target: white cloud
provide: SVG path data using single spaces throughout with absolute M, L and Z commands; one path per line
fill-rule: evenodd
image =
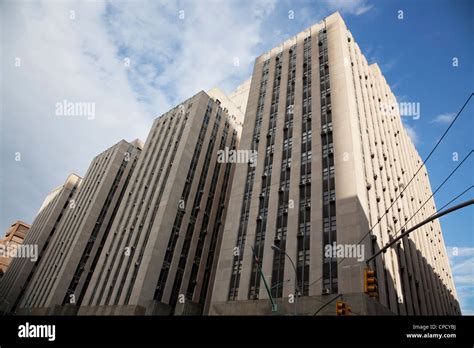
M 420 140 L 419 136 L 414 127 L 404 122 L 402 122 L 403 125 L 407 133 L 414 145 L 418 145 L 420 141 Z
M 409 100 L 408 96 L 406 95 L 397 95 L 395 96 L 398 103 L 404 102 L 408 102 Z
M 374 6 L 373 4 L 369 4 L 366 0 L 351 0 L 353 1 L 345 0 L 325 0 L 326 3 L 329 9 L 341 11 L 342 13 L 346 13 L 351 14 L 358 16 L 363 14 L 371 10 Z
M 371 10 L 374 6 L 375 5 L 367 5 L 365 6 L 363 5 L 356 8 L 355 13 L 357 16 L 365 13 Z
M 50 190 L 63 182 L 71 171 L 83 176 L 92 158 L 121 139 L 132 140 L 137 137 L 145 140 L 153 119 L 174 105 L 203 89 L 219 86 L 229 92 L 250 75 L 255 56 L 260 53 L 256 47 L 262 40 L 262 23 L 274 9 L 274 1 L 264 0 L 243 5 L 239 2 L 183 2 L 179 8 L 175 2 L 42 2 L 1 2 L 0 7 L 2 26 L 2 75 L 3 89 L 1 93 L 2 114 L 1 139 L 0 228 L 4 229 L 16 218 L 31 222 L 43 199 Z M 94 119 L 60 117 L 55 115 L 55 104 L 63 101 L 95 103 L 96 115 Z M 240 67 L 233 67 L 234 57 L 239 57 Z M 21 153 L 21 162 L 14 161 L 16 152 Z M 179 20 L 179 10 L 184 10 L 185 19 Z M 21 59 L 21 67 L 15 67 L 16 58 Z M 130 59 L 130 67 L 125 67 L 124 58 Z M 70 11 L 74 11 L 75 18 L 71 19 Z
M 70 172 L 84 173 L 91 158 L 122 139 L 132 140 L 136 137 L 144 137 L 151 122 L 129 85 L 123 64 L 116 57 L 116 49 L 109 39 L 103 25 L 102 14 L 106 6 L 101 3 L 3 2 L 1 6 L 3 82 L 2 99 L 2 194 L 2 229 L 13 219 L 24 219 L 32 223 L 33 216 L 47 192 L 62 183 Z M 68 118 L 55 115 L 55 104 L 64 101 L 95 103 L 95 119 L 89 120 L 85 117 Z M 21 161 L 15 161 L 14 155 L 21 152 Z M 69 17 L 74 10 L 75 20 Z
M 447 247 L 448 255 L 457 292 L 461 304 L 462 314 L 474 314 L 474 247 Z
M 447 247 L 448 252 L 449 256 L 453 258 L 456 257 L 473 257 L 474 259 L 474 247 Z
M 452 122 L 452 121 L 456 115 L 456 113 L 445 113 L 443 114 L 438 115 L 430 122 L 435 123 L 448 124 Z
M 236 81 L 240 82 L 250 75 L 254 59 L 260 52 L 255 48 L 261 41 L 262 21 L 274 9 L 275 1 L 241 2 L 186 2 L 182 4 L 168 3 L 164 6 L 151 2 L 141 2 L 139 7 L 134 2 L 116 3 L 108 7 L 109 32 L 117 46 L 126 48 L 126 56 L 130 57 L 132 65 L 128 75 L 135 89 L 142 90 L 149 99 L 166 101 L 171 105 L 190 97 L 202 89 L 206 90 L 216 86 L 228 91 L 236 87 Z M 234 58 L 238 58 L 239 66 L 234 66 Z
M 381 70 L 384 72 L 382 73 L 386 73 L 392 70 L 397 64 L 397 60 L 393 58 L 391 58 L 385 62 L 381 63 Z

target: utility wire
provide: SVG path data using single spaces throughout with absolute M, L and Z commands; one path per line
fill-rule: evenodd
M 373 230 L 382 220 L 382 219 L 394 205 L 398 199 L 408 187 L 421 170 L 426 164 L 430 158 L 441 142 L 445 137 L 454 124 L 461 114 L 473 96 L 474 94 L 472 92 L 463 105 L 436 144 L 425 159 L 421 165 L 414 174 L 407 184 L 386 210 L 384 214 L 378 220 L 361 239 L 356 245 L 359 245 Z M 308 285 L 308 287 L 313 285 L 321 280 L 323 277 L 323 275 Z M 343 261 L 344 261 L 346 257 L 344 257 L 336 264 L 339 265 Z M 472 153 L 472 149 L 469 154 L 465 159 Z
M 474 150 L 471 150 L 468 154 L 459 164 L 437 188 L 428 198 L 421 206 L 405 223 L 397 233 L 395 233 L 394 237 L 396 237 L 400 232 L 404 230 L 404 228 L 418 213 L 430 200 L 442 187 L 450 178 L 470 156 L 474 151 Z M 447 205 L 448 205 L 458 198 L 459 198 L 460 195 L 451 200 Z M 446 205 L 439 209 L 437 211 L 441 211 Z M 472 186 L 470 188 L 462 193 L 461 195 L 468 191 Z M 430 216 L 437 214 L 435 213 Z
M 434 192 L 424 203 L 401 228 L 395 235 L 396 238 L 399 232 L 405 232 L 405 227 L 408 223 L 423 207 L 439 190 L 460 167 L 469 157 L 474 151 L 472 149 L 467 156 L 460 163 L 447 177 L 437 188 Z M 456 200 L 467 192 L 474 187 L 474 185 L 472 185 L 466 189 L 451 200 L 438 210 L 438 212 L 431 215 L 428 219 L 433 216 L 440 213 L 444 208 Z M 313 315 L 317 315 L 320 311 L 332 302 L 338 297 L 342 296 L 342 293 L 329 301 L 318 309 Z M 387 249 L 386 245 L 377 253 L 379 254 L 385 249 Z M 367 263 L 373 259 L 374 259 L 374 255 L 366 261 Z M 345 258 L 344 256 L 337 264 L 339 265 Z
M 428 223 L 443 216 L 468 206 L 474 204 L 474 199 L 472 199 L 454 206 L 445 210 L 437 212 L 437 213 L 424 220 L 412 227 L 405 231 L 399 236 L 395 238 L 385 246 L 374 254 L 364 262 L 368 263 L 382 253 L 385 253 L 388 248 L 404 237 L 409 235 L 412 232 L 423 226 Z
M 400 239 L 399 237 L 397 238 L 398 234 L 402 232 L 401 236 L 406 233 L 405 228 L 409 221 L 411 221 L 418 213 L 429 201 L 434 195 L 448 180 L 460 167 L 469 157 L 474 151 L 472 149 L 467 156 L 463 160 L 449 175 L 438 187 L 434 192 L 423 204 L 405 223 L 395 234 L 390 242 L 380 250 L 384 250 L 388 249 L 387 245 L 390 245 L 394 243 L 394 239 Z M 429 219 L 434 216 L 438 214 L 442 213 L 444 208 L 456 200 L 470 190 L 474 186 L 470 186 L 461 193 L 455 197 L 446 204 L 431 215 L 426 219 Z M 366 261 L 367 263 L 376 257 L 372 256 Z M 380 254 L 380 251 L 377 253 Z
M 425 159 L 421 165 L 409 181 L 394 200 L 390 206 L 385 210 L 385 212 L 371 228 L 361 239 L 357 244 L 360 244 L 373 230 L 382 220 L 388 213 L 390 209 L 394 206 L 397 200 L 401 197 L 408 187 L 413 181 L 420 171 L 425 165 L 446 135 L 459 117 L 462 112 L 474 94 L 472 93 L 465 102 L 459 111 L 441 137 Z
M 399 232 L 403 230 L 406 225 L 423 207 L 433 196 L 436 192 L 438 192 L 441 188 L 448 180 L 460 167 L 470 156 L 474 151 L 472 149 L 469 153 L 459 164 L 446 178 L 436 189 L 434 192 L 424 203 L 408 220 L 405 224 L 395 235 L 396 236 Z M 346 259 L 346 257 L 344 257 L 338 261 L 337 265 L 338 265 Z M 310 286 L 323 278 L 321 277 L 312 283 L 311 282 Z M 364 239 L 363 237 L 359 243 L 356 244 L 360 244 L 360 242 Z M 454 199 L 456 199 L 461 195 L 457 195 L 459 196 Z
M 473 188 L 474 188 L 474 185 L 472 185 L 465 190 L 450 201 L 441 207 L 439 210 L 442 210 L 449 205 L 455 201 L 463 195 Z

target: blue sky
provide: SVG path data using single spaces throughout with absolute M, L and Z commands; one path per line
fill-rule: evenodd
M 112 2 L 1 2 L 2 32 L 2 85 L 0 217 L 0 229 L 4 229 L 17 218 L 31 223 L 46 194 L 64 181 L 68 173 L 84 174 L 92 157 L 121 139 L 145 138 L 153 119 L 171 107 L 199 91 L 218 86 L 228 93 L 250 76 L 254 58 L 338 9 L 369 62 L 377 62 L 399 101 L 421 103 L 421 117 L 416 120 L 405 117 L 403 121 L 423 159 L 427 155 L 469 95 L 473 91 L 474 71 L 473 23 L 474 5 L 473 1 L 297 1 L 246 1 Z M 473 207 L 443 217 L 441 222 L 464 314 L 474 314 L 474 266 Z M 473 147 L 473 100 L 427 164 L 433 189 L 437 186 Z M 473 160 L 471 157 L 435 197 L 438 208 L 473 184 Z M 54 104 L 63 100 L 96 102 L 97 115 L 93 120 L 60 118 L 54 115 Z M 473 197 L 473 189 L 458 201 Z M 453 67 L 453 58 L 457 58 L 459 66 Z M 14 159 L 17 153 L 21 154 L 20 162 Z M 20 66 L 13 65 L 20 58 Z

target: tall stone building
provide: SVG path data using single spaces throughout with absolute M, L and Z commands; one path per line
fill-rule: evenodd
M 112 226 L 79 310 L 79 314 L 99 314 L 103 315 L 128 314 L 200 314 L 207 311 L 208 301 L 212 288 L 215 266 L 217 262 L 220 242 L 234 166 L 233 163 L 218 161 L 218 150 L 233 149 L 238 145 L 243 114 L 221 91 L 215 89 L 207 93 L 201 91 L 155 120 Z
M 379 257 L 370 265 L 378 280 L 378 298 L 370 297 L 364 292 L 364 260 L 382 247 L 396 235 L 427 199 L 429 203 L 406 226 L 411 227 L 436 211 L 428 177 L 424 167 L 410 186 L 408 183 L 422 162 L 403 125 L 396 100 L 377 65 L 368 63 L 339 14 L 335 13 L 273 49 L 257 58 L 254 67 L 240 146 L 240 150 L 258 151 L 257 166 L 237 164 L 228 210 L 209 314 L 271 314 L 272 310 L 278 314 L 313 314 L 323 304 L 340 293 L 357 314 L 377 314 L 426 315 L 459 314 L 459 306 L 439 223 L 434 221 L 416 231 Z M 362 252 L 357 256 L 326 252 L 336 246 L 348 250 Z M 332 305 L 320 314 L 335 314 Z
M 48 249 L 52 246 L 51 240 L 57 232 L 57 228 L 62 219 L 70 207 L 71 200 L 81 182 L 81 178 L 74 174 L 70 174 L 63 185 L 52 191 L 45 199 L 22 244 L 24 246 L 32 246 L 38 251 L 34 258 L 18 257 L 13 259 L 7 271 L 0 281 L 0 312 L 5 313 L 15 312 L 22 297 L 29 284 L 38 265 Z
M 251 78 L 250 78 L 244 82 L 235 89 L 232 93 L 228 95 L 228 97 L 239 110 L 245 115 L 246 107 L 247 106 L 250 87 L 251 82 Z
M 51 247 L 45 252 L 19 305 L 16 313 L 25 314 L 74 314 L 81 303 L 106 239 L 110 232 L 111 225 L 114 219 L 136 165 L 142 145 L 138 139 L 131 143 L 122 140 L 94 158 L 89 167 L 79 188 L 72 199 L 72 203 L 57 227 L 57 231 L 51 240 Z
M 12 258 L 9 254 L 9 250 L 18 246 L 21 245 L 28 231 L 31 226 L 21 221 L 17 221 L 13 223 L 7 231 L 4 238 L 0 240 L 0 250 L 6 254 L 4 255 L 0 255 L 0 279 L 6 271 L 11 262 Z

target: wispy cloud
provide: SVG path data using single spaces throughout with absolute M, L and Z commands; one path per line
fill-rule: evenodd
M 364 49 L 364 54 L 369 64 L 377 63 L 382 71 L 383 73 L 387 73 L 391 71 L 396 67 L 400 57 L 384 57 L 384 53 L 385 49 L 382 45 L 372 46 L 374 45 L 370 45 Z
M 452 122 L 452 121 L 456 115 L 456 113 L 443 113 L 445 114 L 440 114 L 435 117 L 431 122 L 432 123 L 448 124 Z
M 146 135 L 146 129 L 152 124 L 142 105 L 138 102 L 129 84 L 123 63 L 116 57 L 116 48 L 109 39 L 102 18 L 105 7 L 104 3 L 14 2 L 2 2 L 0 11 L 3 31 L 2 36 L 2 79 L 8 87 L 2 90 L 3 111 L 1 140 L 2 202 L 7 197 L 15 197 L 15 202 L 5 202 L 1 210 L 2 229 L 8 224 L 12 218 L 32 221 L 33 215 L 48 191 L 62 183 L 70 172 L 84 173 L 91 158 L 123 138 L 129 140 Z M 63 101 L 95 103 L 95 119 L 62 117 L 55 114 L 55 104 Z M 21 154 L 21 161 L 15 161 L 15 153 Z
M 461 306 L 462 314 L 474 315 L 474 247 L 447 247 L 448 254 L 453 276 Z
M 397 60 L 394 58 L 392 58 L 382 63 L 381 64 L 380 66 L 383 73 L 386 73 L 390 71 L 397 65 Z
M 0 222 L 3 229 L 14 219 L 23 219 L 30 222 L 48 191 L 62 183 L 71 171 L 83 176 L 93 157 L 121 139 L 146 138 L 152 120 L 172 106 L 200 91 L 218 86 L 229 92 L 249 76 L 264 31 L 261 25 L 276 7 L 273 0 L 249 1 L 243 2 L 153 2 L 149 1 L 119 2 L 0 2 L 0 12 L 2 27 L 2 81 L 9 87 L 2 90 L 3 111 L 1 145 L 2 168 Z M 55 104 L 64 101 L 94 103 L 96 112 L 95 119 L 59 117 L 55 115 Z M 15 197 L 16 204 L 6 201 L 5 197 Z M 21 161 L 15 161 L 15 153 L 21 153 Z
M 420 138 L 415 128 L 415 127 L 410 125 L 405 122 L 402 122 L 403 125 L 407 133 L 414 145 L 418 145 L 420 142 Z
M 374 6 L 374 5 L 363 5 L 356 8 L 355 13 L 355 15 L 360 15 L 365 13 L 371 10 Z
M 390 86 L 390 87 L 392 91 L 393 92 L 394 92 L 398 89 L 401 84 L 400 81 L 396 81 L 395 83 L 391 83 Z
M 262 23 L 275 7 L 275 1 L 267 1 L 222 2 L 204 3 L 198 2 L 170 3 L 140 2 L 140 7 L 134 2 L 123 2 L 108 4 L 106 16 L 108 33 L 116 46 L 126 48 L 119 54 L 124 58 L 129 58 L 132 63 L 128 72 L 128 76 L 134 89 L 143 92 L 154 111 L 163 105 L 152 101 L 166 101 L 167 107 L 193 95 L 202 89 L 207 89 L 217 86 L 229 91 L 236 86 L 236 81 L 242 81 L 251 73 L 250 69 L 255 58 L 258 54 L 257 46 L 262 40 Z
M 351 14 L 358 16 L 363 14 L 369 11 L 374 8 L 374 5 L 369 3 L 365 0 L 354 0 L 350 1 L 346 0 L 325 0 L 324 2 L 326 3 L 329 9 L 341 11 L 342 13 L 346 13 Z
M 404 102 L 408 102 L 409 101 L 409 97 L 406 95 L 402 94 L 402 95 L 399 94 L 395 96 L 398 103 Z

